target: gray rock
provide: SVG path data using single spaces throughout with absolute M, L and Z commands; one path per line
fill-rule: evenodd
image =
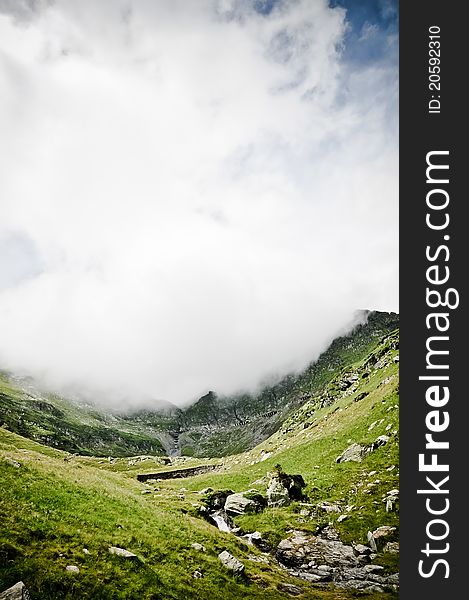
M 367 449 L 359 444 L 358 443 L 354 443 L 345 450 L 336 460 L 337 463 L 347 462 L 352 461 L 357 462 L 361 462 L 366 454 L 367 453 Z
M 81 572 L 80 571 L 79 567 L 72 565 L 68 565 L 65 570 L 68 572 L 77 573 Z
M 4 457 L 4 461 L 9 465 L 12 466 L 17 469 L 21 467 L 21 463 L 9 457 Z
M 302 588 L 299 587 L 291 584 L 286 583 L 282 583 L 278 585 L 278 590 L 286 593 L 293 596 L 298 596 L 302 594 L 303 592 Z
M 228 552 L 229 551 L 223 550 L 218 556 L 219 560 L 227 569 L 231 571 L 236 575 L 241 575 L 244 571 L 245 567 L 244 564 Z
M 252 513 L 259 512 L 262 508 L 261 503 L 253 499 L 245 497 L 246 492 L 242 492 L 229 495 L 226 499 L 224 509 L 228 514 L 235 515 L 240 515 L 246 513 Z
M 368 543 L 370 547 L 372 552 L 375 553 L 377 552 L 377 547 L 376 542 L 373 536 L 372 532 L 368 531 L 367 534 Z
M 203 575 L 199 570 L 198 572 L 197 570 L 193 572 L 192 577 L 196 579 L 204 577 L 203 576 Z
M 365 545 L 361 544 L 356 544 L 355 546 L 354 544 L 354 549 L 358 555 L 369 555 L 371 551 L 369 547 Z
M 31 600 L 31 597 L 24 583 L 20 581 L 0 594 L 0 600 Z
M 397 542 L 387 542 L 384 547 L 382 551 L 393 554 L 398 554 L 399 552 L 399 543 Z
M 287 506 L 290 502 L 290 497 L 288 489 L 282 483 L 279 478 L 273 477 L 269 482 L 268 488 L 266 493 L 268 506 Z
M 201 544 L 196 542 L 191 544 L 191 547 L 196 550 L 199 551 L 205 552 L 206 550 L 205 546 L 204 546 Z
M 322 510 L 327 513 L 339 513 L 342 511 L 341 510 L 340 506 L 336 503 L 330 503 L 326 501 L 323 502 L 319 504 L 318 503 L 318 508 Z
M 390 439 L 390 437 L 386 435 L 381 435 L 374 441 L 371 447 L 372 451 L 379 447 L 384 445 L 387 444 Z
M 393 534 L 396 529 L 395 527 L 385 526 L 381 526 L 371 533 L 372 532 L 368 532 L 368 539 L 371 549 L 375 552 L 381 551 L 387 542 L 386 538 Z
M 137 559 L 137 555 L 125 549 L 118 547 L 110 547 L 109 550 L 109 554 L 113 554 L 126 559 L 133 560 Z

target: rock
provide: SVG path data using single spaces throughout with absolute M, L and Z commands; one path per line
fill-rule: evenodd
M 216 491 L 209 492 L 204 499 L 205 504 L 207 505 L 209 509 L 217 510 L 219 509 L 223 509 L 225 505 L 226 498 L 235 493 L 231 490 L 214 490 Z
M 20 581 L 0 594 L 0 600 L 31 600 L 31 597 L 24 583 Z
M 392 554 L 398 554 L 399 552 L 399 542 L 387 542 L 384 547 L 383 550 L 384 552 Z
M 285 474 L 278 464 L 276 469 L 271 476 L 266 493 L 267 497 L 267 502 L 269 506 L 285 506 L 292 500 L 304 500 L 303 488 L 307 487 L 302 476 L 298 474 L 291 475 Z
M 118 547 L 111 547 L 110 546 L 109 551 L 110 554 L 114 554 L 118 556 L 126 559 L 133 560 L 137 559 L 137 555 L 125 549 Z
M 197 570 L 193 572 L 192 577 L 197 579 L 198 578 L 202 578 L 203 576 L 203 575 L 199 570 L 198 572 Z
M 389 441 L 390 437 L 386 435 L 381 435 L 375 440 L 371 446 L 371 449 L 374 450 L 381 446 L 385 445 L 388 441 Z
M 218 556 L 219 560 L 227 569 L 231 571 L 236 575 L 241 575 L 244 571 L 245 567 L 244 564 L 228 552 L 229 551 L 223 550 Z
M 354 443 L 346 449 L 336 460 L 337 463 L 347 462 L 352 461 L 357 462 L 361 462 L 366 454 L 368 450 L 363 446 L 357 443 Z
M 338 523 L 342 522 L 350 517 L 348 516 L 350 515 L 342 514 L 344 515 L 340 515 L 337 520 Z
M 198 551 L 202 551 L 205 552 L 206 550 L 205 546 L 202 545 L 202 544 L 195 542 L 196 543 L 192 543 L 191 546 L 192 548 Z
M 199 494 L 204 495 L 205 495 L 214 491 L 212 488 L 208 487 L 199 491 Z
M 372 550 L 376 552 L 382 549 L 386 543 L 386 538 L 393 534 L 396 529 L 395 527 L 385 526 L 381 526 L 371 533 L 372 532 L 368 532 L 368 538 L 369 544 Z
M 373 553 L 376 553 L 377 551 L 377 547 L 376 542 L 373 536 L 372 532 L 368 531 L 367 534 L 368 543 Z
M 302 594 L 303 592 L 302 588 L 299 587 L 291 584 L 286 583 L 282 583 L 278 585 L 278 590 L 286 593 L 293 596 L 298 596 Z
M 89 555 L 90 553 L 90 552 L 87 548 L 83 548 L 83 552 L 85 555 Z
M 318 503 L 318 508 L 322 510 L 327 513 L 339 513 L 342 511 L 341 510 L 340 506 L 336 503 L 330 503 L 326 501 L 323 502 L 319 504 Z
M 367 546 L 363 544 L 358 544 L 354 545 L 354 547 L 355 552 L 359 555 L 369 555 L 371 552 L 370 548 Z
M 4 457 L 4 461 L 9 465 L 17 469 L 21 467 L 21 463 L 9 457 Z
M 68 565 L 65 570 L 68 572 L 79 573 L 80 571 L 80 569 L 76 566 L 72 565 Z
M 260 511 L 266 504 L 265 500 L 258 492 L 242 492 L 229 495 L 226 499 L 224 509 L 228 514 L 235 515 L 240 515 L 246 513 L 255 513 Z
M 143 495 L 147 494 L 151 494 L 152 492 L 152 490 L 146 489 L 144 490 L 142 490 L 141 493 Z
M 353 548 L 344 544 L 339 540 L 338 534 L 333 528 L 327 528 L 319 536 L 313 536 L 297 530 L 291 537 L 281 541 L 277 548 L 276 556 L 279 561 L 288 567 L 293 567 L 297 568 L 307 561 L 330 566 L 357 566 L 358 562 Z
M 281 482 L 279 478 L 273 477 L 269 482 L 268 488 L 266 493 L 268 506 L 287 506 L 290 502 L 290 498 L 288 490 Z

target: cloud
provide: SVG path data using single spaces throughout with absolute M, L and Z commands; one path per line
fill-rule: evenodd
M 346 12 L 321 0 L 280 2 L 268 6 L 244 1 L 85 1 L 59 0 L 54 3 L 24 3 L 16 14 L 0 5 L 0 160 L 0 218 L 3 240 L 21 239 L 23 250 L 9 254 L 9 267 L 0 273 L 0 365 L 31 373 L 56 389 L 75 388 L 108 403 L 140 404 L 164 399 L 181 405 L 212 388 L 223 394 L 254 387 L 264 376 L 300 367 L 316 356 L 351 319 L 356 308 L 397 310 L 397 65 L 383 57 L 362 64 L 345 60 Z

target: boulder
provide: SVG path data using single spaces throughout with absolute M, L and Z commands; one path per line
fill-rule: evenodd
M 396 529 L 395 527 L 385 526 L 381 526 L 372 532 L 368 532 L 368 539 L 371 549 L 375 552 L 382 550 L 388 540 L 386 539 L 393 534 Z
M 288 489 L 285 487 L 278 477 L 273 477 L 269 482 L 268 487 L 266 493 L 268 506 L 287 506 L 290 502 L 290 497 Z
M 266 493 L 267 497 L 267 504 L 270 506 L 285 506 L 292 500 L 303 500 L 305 497 L 302 489 L 306 487 L 303 477 L 299 474 L 291 475 L 284 473 L 280 465 L 277 465 L 275 470 L 271 475 Z
M 233 515 L 240 515 L 246 513 L 255 513 L 260 511 L 263 507 L 260 499 L 262 499 L 264 505 L 265 505 L 265 501 L 261 495 L 249 492 L 242 492 L 229 495 L 226 499 L 224 509 L 226 513 Z
M 243 573 L 245 568 L 244 564 L 227 551 L 225 550 L 218 555 L 219 560 L 225 568 L 232 572 L 236 575 L 240 575 Z
M 20 581 L 0 594 L 0 600 L 31 600 L 31 597 L 24 583 Z
M 216 490 L 214 491 L 208 492 L 203 500 L 209 509 L 218 510 L 224 508 L 227 497 L 235 493 L 231 490 Z
M 331 528 L 327 528 L 328 530 L 317 536 L 298 531 L 288 538 L 281 541 L 277 548 L 276 556 L 279 562 L 289 567 L 299 568 L 305 563 L 310 563 L 329 566 L 330 567 L 358 566 L 358 561 L 355 553 L 353 547 L 343 544 L 340 540 L 336 531 Z
M 337 463 L 347 462 L 351 461 L 358 462 L 362 461 L 367 452 L 367 448 L 357 443 L 354 443 L 346 449 L 336 460 Z

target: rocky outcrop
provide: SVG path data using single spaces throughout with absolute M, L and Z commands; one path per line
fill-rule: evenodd
M 251 490 L 247 492 L 235 493 L 227 496 L 224 507 L 226 513 L 234 516 L 246 513 L 255 513 L 261 511 L 266 505 L 266 500 L 255 490 Z
M 357 462 L 361 462 L 367 453 L 367 448 L 357 443 L 354 443 L 346 449 L 336 460 L 337 463 L 347 462 L 352 461 Z
M 331 582 L 336 586 L 341 588 L 380 592 L 397 589 L 398 581 L 398 574 L 386 575 L 382 566 L 370 564 L 370 548 L 363 545 L 350 546 L 342 542 L 337 531 L 331 527 L 327 527 L 319 535 L 313 535 L 300 531 L 296 531 L 288 538 L 281 541 L 277 548 L 276 557 L 280 564 L 287 568 L 290 574 L 313 583 L 326 585 Z
M 285 474 L 279 464 L 277 465 L 274 472 L 271 475 L 266 493 L 268 506 L 284 506 L 290 503 L 291 500 L 303 500 L 304 496 L 303 489 L 307 486 L 303 478 L 300 474 L 291 475 Z
M 366 455 L 371 452 L 384 445 L 389 441 L 390 437 L 386 435 L 380 435 L 370 446 L 363 446 L 357 443 L 354 443 L 347 448 L 336 460 L 337 463 L 349 462 L 350 461 L 361 462 Z
M 0 594 L 0 600 L 31 600 L 31 597 L 24 583 L 20 581 Z
M 245 568 L 244 564 L 227 551 L 225 550 L 218 555 L 218 557 L 223 566 L 234 574 L 239 576 L 243 574 Z

